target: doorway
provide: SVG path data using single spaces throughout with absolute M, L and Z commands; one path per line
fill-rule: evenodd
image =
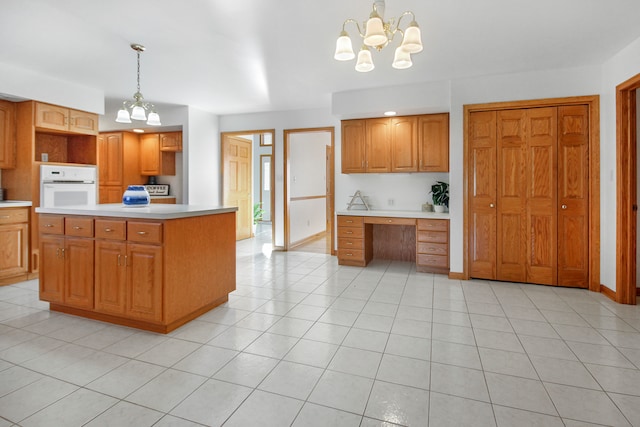
M 275 130 L 251 130 L 235 132 L 222 132 L 221 137 L 222 198 L 224 206 L 238 206 L 236 225 L 236 240 L 241 240 L 253 237 L 257 226 L 264 227 L 271 227 L 271 243 L 275 234 L 273 217 L 274 213 L 274 165 L 272 161 L 263 161 L 272 158 Z
M 640 87 L 640 73 L 617 86 L 616 91 L 617 176 L 616 251 L 616 287 L 615 298 L 618 303 L 636 305 L 637 286 L 636 282 L 637 218 L 638 201 L 637 190 L 637 172 L 638 118 L 637 91 Z
M 334 127 L 287 130 L 284 131 L 284 200 L 285 250 L 292 250 L 298 248 L 335 255 L 334 232 L 334 137 Z

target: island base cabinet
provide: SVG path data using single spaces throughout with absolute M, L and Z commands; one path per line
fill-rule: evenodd
M 126 244 L 123 242 L 103 241 L 97 240 L 95 243 L 95 310 L 102 313 L 116 315 L 124 315 L 126 311 L 126 302 L 125 298 L 126 280 L 127 279 L 125 262 L 126 250 Z
M 40 256 L 41 254 L 39 285 L 40 299 L 52 303 L 62 303 L 64 300 L 64 294 L 63 290 L 64 284 L 64 262 L 61 258 L 61 250 L 64 246 L 64 237 L 53 236 L 49 235 L 43 235 L 40 239 Z
M 130 318 L 158 322 L 162 320 L 162 248 L 158 246 L 138 244 L 128 244 L 127 257 L 126 313 Z

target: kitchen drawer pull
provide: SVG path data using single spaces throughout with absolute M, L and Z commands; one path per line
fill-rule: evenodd
M 392 223 L 394 221 L 390 219 L 386 221 L 389 223 Z
M 54 227 L 54 225 L 52 224 L 45 224 L 45 227 Z
M 4 216 L 0 216 L 1 219 L 8 219 L 11 217 L 8 215 L 2 215 Z
M 141 235 L 145 235 L 148 233 L 145 231 L 138 231 L 137 234 Z
M 346 231 L 345 234 L 353 234 L 353 232 L 351 231 Z
M 113 230 L 109 228 L 105 228 L 104 231 L 107 232 L 112 232 Z
M 344 222 L 349 223 L 353 223 L 353 220 L 347 220 Z
M 353 256 L 353 253 L 347 253 L 346 256 Z
M 73 229 L 78 230 L 82 229 L 82 227 L 78 226 L 74 226 Z

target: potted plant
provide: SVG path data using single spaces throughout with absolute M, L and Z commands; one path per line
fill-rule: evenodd
M 436 183 L 431 186 L 431 191 L 434 207 L 435 212 L 444 212 L 446 206 L 448 209 L 449 197 L 449 184 L 445 182 L 440 181 L 436 181 Z
M 265 211 L 262 209 L 261 202 L 259 203 L 254 204 L 253 209 L 253 223 L 254 225 L 258 224 L 258 222 L 262 221 Z

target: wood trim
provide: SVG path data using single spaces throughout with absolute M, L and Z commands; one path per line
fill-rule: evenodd
M 543 99 L 463 105 L 463 159 L 464 163 L 463 172 L 463 267 L 462 278 L 467 281 L 470 277 L 469 236 L 469 222 L 470 208 L 468 186 L 469 188 L 469 118 L 470 112 L 568 105 L 588 105 L 590 125 L 589 146 L 589 210 L 590 214 L 589 225 L 589 290 L 596 292 L 600 292 L 600 111 L 598 95 L 590 95 L 562 98 L 547 98 Z
M 225 136 L 235 136 L 251 134 L 259 134 L 270 133 L 272 137 L 272 147 L 271 178 L 270 194 L 271 212 L 272 236 L 271 240 L 273 249 L 276 249 L 275 243 L 276 227 L 275 181 L 275 158 L 276 148 L 275 129 L 259 129 L 257 130 L 239 131 L 221 132 L 219 141 L 220 147 L 220 169 L 222 178 L 219 187 L 221 196 L 220 196 L 223 201 L 223 192 L 224 186 L 222 181 L 224 178 L 224 161 L 223 140 Z
M 305 200 L 322 199 L 326 199 L 327 197 L 327 195 L 318 195 L 316 196 L 310 196 L 298 197 L 290 198 L 290 201 L 301 201 Z
M 333 176 L 335 172 L 335 159 L 333 155 L 335 142 L 335 127 L 323 127 L 321 128 L 284 129 L 283 164 L 284 204 L 284 225 L 285 235 L 284 250 L 287 251 L 291 247 L 290 236 L 289 214 L 290 206 L 288 183 L 289 173 L 289 135 L 296 133 L 325 132 L 330 132 L 331 159 L 330 163 L 331 167 L 331 173 L 326 176 L 329 182 L 328 176 Z M 334 214 L 328 218 L 329 226 L 326 231 L 331 233 L 331 255 L 335 255 L 335 227 Z M 333 196 L 335 192 L 334 184 L 334 180 L 330 180 L 326 195 L 327 203 L 333 203 Z M 305 198 L 296 198 L 296 200 L 301 200 Z
M 616 292 L 612 290 L 604 285 L 601 284 L 600 287 L 599 292 L 601 293 L 610 299 L 614 301 L 617 301 Z
M 449 272 L 448 277 L 452 280 L 466 280 L 463 273 L 455 272 Z
M 318 239 L 326 234 L 326 232 L 320 232 L 296 242 L 292 242 L 290 246 L 290 249 L 312 242 Z
M 640 88 L 640 73 L 616 86 L 616 141 L 617 165 L 616 198 L 617 202 L 616 213 L 616 302 L 635 305 L 637 293 L 636 284 L 636 238 L 637 234 L 636 219 L 637 213 L 633 209 L 637 202 L 636 177 L 637 173 L 636 154 L 637 150 L 636 129 L 636 89 Z

